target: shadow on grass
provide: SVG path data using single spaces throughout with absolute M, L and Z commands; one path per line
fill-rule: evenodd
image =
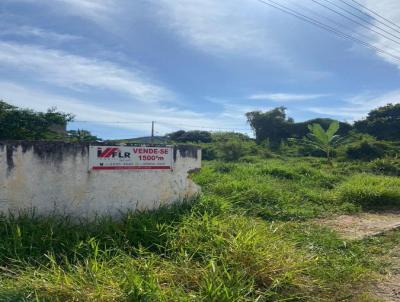
M 36 264 L 43 261 L 47 262 L 48 255 L 54 255 L 57 260 L 64 260 L 73 262 L 94 254 L 97 250 L 110 252 L 123 251 L 131 255 L 139 247 L 143 247 L 150 251 L 160 252 L 166 240 L 165 232 L 179 222 L 185 215 L 189 214 L 196 200 L 192 200 L 165 206 L 153 211 L 131 212 L 123 214 L 117 220 L 110 217 L 98 217 L 91 221 L 74 221 L 71 217 L 54 215 L 50 217 L 41 217 L 33 213 L 22 213 L 17 216 L 0 216 L 0 266 L 6 266 L 20 262 Z
M 6 289 L 0 288 L 0 301 L 5 302 L 32 302 L 36 300 L 35 297 L 27 298 L 25 293 L 21 290 L 15 289 Z

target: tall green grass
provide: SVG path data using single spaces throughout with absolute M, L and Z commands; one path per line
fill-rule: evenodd
M 256 218 L 234 215 L 210 215 L 206 213 L 192 212 L 175 225 L 169 225 L 161 235 L 166 242 L 154 252 L 139 246 L 135 247 L 117 239 L 114 241 L 106 237 L 114 233 L 105 233 L 99 238 L 87 236 L 86 240 L 81 241 L 78 248 L 71 242 L 68 249 L 66 245 L 62 254 L 55 254 L 57 243 L 46 243 L 48 251 L 38 257 L 24 255 L 26 260 L 4 261 L 0 269 L 0 301 L 36 300 L 45 301 L 280 301 L 285 299 L 295 301 L 328 301 L 333 296 L 340 298 L 350 294 L 353 287 L 360 286 L 370 274 L 370 267 L 363 264 L 367 257 L 350 246 L 345 247 L 331 232 L 310 241 L 315 247 L 307 246 L 300 234 L 311 231 L 304 225 L 270 224 Z M 105 232 L 109 228 L 99 221 L 92 224 Z M 59 226 L 60 235 L 70 232 L 68 225 Z M 325 246 L 330 240 L 336 242 L 331 246 Z M 321 233 L 316 227 L 312 232 Z
M 357 163 L 339 163 L 334 167 L 326 166 L 323 161 L 313 158 L 298 160 L 261 160 L 256 163 L 208 163 L 199 174 L 192 176 L 203 187 L 203 195 L 194 200 L 148 212 L 125 214 L 117 221 L 107 217 L 99 217 L 93 221 L 74 221 L 67 217 L 40 217 L 28 214 L 0 218 L 0 301 L 230 301 L 368 301 L 363 292 L 367 291 L 369 281 L 385 267 L 376 258 L 393 244 L 379 239 L 356 242 L 345 242 L 332 231 L 317 225 L 310 219 L 336 214 L 357 212 L 367 205 L 371 207 L 386 205 L 396 206 L 399 193 L 398 179 L 394 177 L 352 173 L 350 168 Z
M 337 188 L 339 199 L 345 202 L 355 203 L 360 205 L 365 209 L 400 208 L 400 178 L 394 177 L 370 175 L 368 174 L 357 174 L 351 177 Z

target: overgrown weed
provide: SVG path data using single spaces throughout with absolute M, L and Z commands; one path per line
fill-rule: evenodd
M 76 222 L 67 217 L 42 217 L 27 215 L 0 217 L 0 301 L 230 301 L 371 301 L 365 293 L 368 282 L 385 269 L 386 264 L 380 260 L 382 255 L 400 241 L 399 232 L 375 238 L 358 242 L 343 241 L 332 231 L 309 222 L 311 218 L 361 211 L 361 207 L 377 208 L 383 205 L 399 206 L 400 186 L 397 178 L 370 174 L 358 174 L 363 168 L 360 163 L 337 162 L 334 167 L 329 167 L 319 158 L 250 161 L 243 163 L 209 163 L 193 178 L 203 187 L 203 194 L 193 201 L 165 207 L 155 211 L 123 214 L 118 221 L 107 217 L 99 217 L 93 221 Z

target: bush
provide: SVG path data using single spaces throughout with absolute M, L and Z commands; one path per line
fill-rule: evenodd
M 246 147 L 240 141 L 236 140 L 230 140 L 226 142 L 224 142 L 219 144 L 219 149 L 221 153 L 221 159 L 225 160 L 226 161 L 235 161 L 240 160 L 238 159 L 246 154 Z
M 235 133 L 231 133 L 217 133 L 213 134 L 213 143 L 204 143 L 200 145 L 202 149 L 202 159 L 207 160 L 219 160 L 231 162 L 240 160 L 242 157 L 244 162 L 248 160 L 252 162 L 256 161 L 256 158 L 260 159 L 263 158 L 271 158 L 276 156 L 267 149 L 256 144 L 255 141 L 244 135 Z
M 370 163 L 369 167 L 371 171 L 375 174 L 379 174 L 391 176 L 400 176 L 400 159 L 398 158 L 384 158 L 382 159 L 377 159 Z
M 217 150 L 214 145 L 210 144 L 203 144 L 201 145 L 202 151 L 202 159 L 205 160 L 214 160 L 218 158 L 218 154 Z
M 247 155 L 242 157 L 241 157 L 239 161 L 243 163 L 256 163 L 261 161 L 262 160 L 259 156 L 251 155 Z
M 373 160 L 384 156 L 390 153 L 393 149 L 389 144 L 384 142 L 368 141 L 364 140 L 364 141 L 354 143 L 347 148 L 346 153 L 347 157 L 351 159 L 360 160 Z
M 211 133 L 206 131 L 197 131 L 199 130 L 188 131 L 180 130 L 175 132 L 167 134 L 166 137 L 167 138 L 173 141 L 183 143 L 191 142 L 202 143 L 210 143 L 212 140 Z
M 309 156 L 316 157 L 320 157 L 325 158 L 326 154 L 322 151 L 315 148 L 309 145 L 299 144 L 297 140 L 290 139 L 286 141 L 282 141 L 279 149 L 279 153 L 286 156 L 301 157 Z M 336 152 L 334 151 L 333 150 L 332 155 L 334 157 L 336 156 Z
M 266 167 L 261 170 L 261 174 L 266 175 L 270 175 L 274 177 L 282 179 L 286 179 L 293 180 L 299 178 L 298 175 L 289 168 L 271 167 Z
M 248 141 L 252 141 L 252 139 L 248 136 L 244 134 L 240 133 L 232 132 L 213 132 L 212 134 L 211 132 L 212 141 L 214 142 L 218 142 L 231 140 Z
M 236 166 L 232 163 L 229 163 L 217 162 L 214 167 L 215 171 L 221 173 L 231 173 L 235 167 Z
M 254 141 L 244 141 L 237 139 L 231 139 L 226 141 L 222 141 L 217 144 L 217 152 L 219 153 L 218 158 L 225 161 L 237 161 L 241 158 L 245 156 L 252 156 L 261 154 L 261 150 Z
M 358 174 L 353 176 L 337 188 L 338 196 L 342 202 L 348 202 L 361 205 L 365 209 L 379 209 L 400 206 L 400 179 L 386 176 L 379 176 L 367 174 Z

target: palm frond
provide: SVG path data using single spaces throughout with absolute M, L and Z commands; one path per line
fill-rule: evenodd
M 326 133 L 328 137 L 328 138 L 332 138 L 338 131 L 340 127 L 340 125 L 338 121 L 335 121 L 331 123 L 327 131 L 326 132 Z

